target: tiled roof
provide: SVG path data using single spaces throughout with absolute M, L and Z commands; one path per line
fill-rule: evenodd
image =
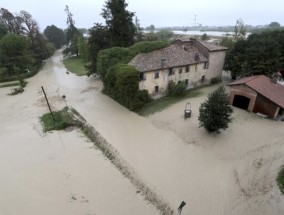
M 156 70 L 164 68 L 169 68 L 183 66 L 207 61 L 208 59 L 202 55 L 199 51 L 195 50 L 185 51 L 183 47 L 181 46 L 175 45 L 171 45 L 167 47 L 162 49 L 153 51 L 148 53 L 140 53 L 133 58 L 129 63 L 129 64 L 134 66 L 138 71 L 142 72 Z M 199 55 L 199 59 L 197 61 L 195 57 L 197 53 Z M 162 58 L 163 60 L 164 58 L 163 63 L 162 62 Z
M 218 45 L 211 43 L 200 40 L 195 39 L 191 38 L 178 38 L 171 42 L 174 43 L 179 41 L 182 42 L 184 44 L 188 44 L 190 43 L 194 45 L 194 43 L 198 43 L 202 45 L 203 46 L 209 50 L 207 51 L 222 51 L 227 50 L 229 49 L 223 46 Z
M 284 108 L 284 86 L 281 85 L 277 83 L 273 83 L 270 78 L 267 77 L 263 75 L 259 75 L 257 76 L 252 76 L 240 79 L 229 84 L 228 85 L 230 86 L 244 84 L 248 86 L 265 97 L 281 107 L 282 108 Z
M 221 51 L 229 49 L 223 46 L 218 45 L 211 43 L 199 40 L 197 40 L 195 41 L 199 43 L 208 49 L 210 51 Z

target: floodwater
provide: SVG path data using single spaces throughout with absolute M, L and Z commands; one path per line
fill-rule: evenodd
M 67 74 L 61 62 L 61 56 L 59 51 L 46 64 L 42 72 L 31 79 L 23 94 L 11 97 L 6 95 L 10 89 L 0 88 L 1 105 L 0 158 L 0 167 L 2 171 L 0 179 L 0 214 L 146 214 L 160 214 L 157 210 L 140 195 L 132 184 L 107 160 L 78 132 L 55 132 L 45 135 L 41 132 L 37 117 L 48 110 L 39 87 L 44 86 L 53 109 L 61 109 L 65 104 L 61 97 L 66 94 L 66 104 L 73 107 L 114 147 L 143 182 L 175 210 L 183 200 L 187 203 L 182 214 L 209 214 L 213 215 L 228 214 L 284 214 L 284 200 L 276 184 L 275 178 L 283 162 L 284 148 L 283 144 L 284 140 L 283 136 L 284 123 L 260 118 L 243 110 L 234 109 L 233 121 L 229 128 L 218 135 L 205 132 L 203 128 L 198 128 L 198 109 L 200 104 L 215 87 L 201 89 L 205 96 L 189 99 L 192 106 L 192 117 L 184 121 L 183 112 L 186 101 L 179 102 L 163 111 L 146 118 L 131 112 L 100 92 L 102 85 L 99 80 Z
M 135 188 L 101 153 L 93 147 L 93 143 L 87 141 L 83 134 L 75 130 L 71 132 L 59 131 L 43 134 L 38 118 L 41 114 L 49 112 L 40 87 L 44 86 L 46 92 L 53 110 L 61 109 L 65 104 L 61 97 L 63 93 L 70 97 L 80 95 L 82 90 L 93 90 L 97 86 L 89 86 L 85 79 L 79 79 L 75 76 L 66 74 L 66 71 L 59 62 L 60 57 L 57 53 L 52 59 L 47 61 L 45 66 L 39 74 L 29 80 L 24 93 L 16 96 L 8 96 L 9 88 L 0 88 L 1 107 L 0 112 L 0 175 L 0 215 L 13 215 L 18 214 L 25 215 L 38 214 L 51 215 L 74 214 L 87 215 L 102 214 L 106 215 L 113 214 L 123 215 L 128 214 L 159 214 L 155 207 L 145 201 Z M 83 104 L 82 97 L 78 96 L 79 102 Z

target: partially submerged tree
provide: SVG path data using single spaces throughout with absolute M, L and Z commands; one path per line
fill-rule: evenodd
M 200 127 L 204 127 L 208 132 L 212 132 L 217 131 L 217 132 L 221 129 L 225 130 L 226 129 L 227 129 L 231 120 L 230 116 L 233 111 L 229 104 L 228 96 L 225 90 L 224 86 L 220 86 L 219 88 L 210 94 L 209 95 L 207 99 L 204 103 L 202 103 L 199 109 L 199 114 L 198 118 Z

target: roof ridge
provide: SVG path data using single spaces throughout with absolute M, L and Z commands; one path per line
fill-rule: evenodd
M 252 76 L 254 77 L 250 80 L 249 80 L 246 82 L 245 83 L 251 82 L 251 81 L 255 80 L 255 79 L 260 77 L 264 75 L 258 75 L 256 76 Z

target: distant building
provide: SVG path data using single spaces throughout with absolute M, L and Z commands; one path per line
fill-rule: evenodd
M 221 78 L 225 56 L 227 48 L 206 42 L 193 39 L 188 39 L 184 40 L 178 39 L 173 41 L 171 45 L 165 48 L 147 53 L 140 53 L 133 58 L 129 63 L 129 64 L 134 66 L 140 73 L 140 81 L 139 86 L 140 90 L 147 89 L 152 98 L 163 96 L 166 94 L 169 81 L 173 80 L 176 84 L 184 80 L 188 88 L 193 88 L 201 84 L 209 82 L 212 78 Z
M 278 84 L 276 80 L 271 79 L 263 75 L 256 76 L 252 76 L 240 79 L 227 85 L 231 87 L 230 96 L 230 102 L 232 105 L 252 112 L 265 114 L 271 118 L 276 119 L 278 116 L 283 114 L 284 104 L 284 86 Z

